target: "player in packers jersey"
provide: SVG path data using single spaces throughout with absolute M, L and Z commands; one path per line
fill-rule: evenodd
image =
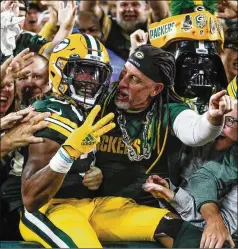
M 34 197 L 35 205 L 30 205 L 30 210 L 34 209 L 36 205 L 42 206 L 43 202 L 47 203 L 52 197 L 57 198 L 76 198 L 80 199 L 94 196 L 94 191 L 101 182 L 101 171 L 93 166 L 95 161 L 94 148 L 101 135 L 114 127 L 113 123 L 106 125 L 113 117 L 113 113 L 94 124 L 94 120 L 100 110 L 98 105 L 91 111 L 96 104 L 107 89 L 110 79 L 112 70 L 109 62 L 109 58 L 106 50 L 100 42 L 89 35 L 75 34 L 64 40 L 55 48 L 50 58 L 49 75 L 51 83 L 53 86 L 53 92 L 39 98 L 33 105 L 36 111 L 41 112 L 51 112 L 52 114 L 48 120 L 49 126 L 35 135 L 44 137 L 45 141 L 43 146 L 37 145 L 29 146 L 27 153 L 29 157 L 24 159 L 26 163 L 24 166 L 23 176 L 23 198 L 24 204 L 28 207 L 32 195 L 29 190 L 35 188 L 36 192 Z M 55 244 L 54 236 L 50 243 L 46 240 L 52 247 L 60 246 L 64 248 L 66 244 Z M 29 229 L 33 228 L 29 224 L 25 215 L 23 215 L 22 221 Z M 24 228 L 21 233 L 25 239 L 28 240 L 28 234 Z M 30 240 L 41 242 L 33 236 Z M 80 150 L 76 149 L 79 145 L 82 146 Z M 51 237 L 47 230 L 43 231 Z M 38 185 L 40 181 L 43 185 Z M 84 174 L 88 177 L 83 178 Z M 75 243 L 73 247 L 77 247 Z
M 94 193 L 85 193 L 83 189 L 82 179 L 79 175 L 82 167 L 93 164 L 94 156 L 89 154 L 94 148 L 100 137 L 114 127 L 113 123 L 106 124 L 115 116 L 110 113 L 93 125 L 93 121 L 100 110 L 99 106 L 95 107 L 85 120 L 84 114 L 88 112 L 104 96 L 103 88 L 107 86 L 111 72 L 108 64 L 108 56 L 102 44 L 89 35 L 75 34 L 64 40 L 58 45 L 51 56 L 49 72 L 55 93 L 55 98 L 51 95 L 32 105 L 39 111 L 52 111 L 52 116 L 48 119 L 50 123 L 46 129 L 39 133 L 40 137 L 45 137 L 45 144 L 30 146 L 28 152 L 29 156 L 24 168 L 22 176 L 22 195 L 25 208 L 21 217 L 20 230 L 23 238 L 28 241 L 36 241 L 47 247 L 85 247 L 102 248 L 101 241 L 142 241 L 147 240 L 152 241 L 161 239 L 166 246 L 182 247 L 186 246 L 199 247 L 201 232 L 190 224 L 178 219 L 174 219 L 168 210 L 140 205 L 133 200 L 119 196 L 114 197 L 110 195 L 103 197 L 92 198 Z M 131 177 L 124 174 L 124 178 Z M 172 232 L 170 226 L 174 227 Z M 120 171 L 117 177 L 120 178 Z M 77 127 L 83 123 L 81 127 Z

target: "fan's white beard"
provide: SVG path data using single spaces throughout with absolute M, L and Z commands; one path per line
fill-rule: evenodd
M 137 30 L 139 25 L 145 23 L 147 19 L 147 17 L 141 17 L 140 20 L 134 21 L 136 22 L 132 21 L 124 21 L 123 19 L 119 18 L 117 20 L 118 25 L 127 33 L 131 33 Z
M 133 22 L 134 23 L 130 22 L 120 21 L 122 22 L 118 23 L 121 28 L 127 33 L 131 33 L 135 31 L 136 29 L 137 24 Z
M 129 110 L 129 103 L 124 103 L 118 100 L 116 100 L 116 97 L 114 101 L 114 102 L 116 106 L 120 109 L 125 111 Z

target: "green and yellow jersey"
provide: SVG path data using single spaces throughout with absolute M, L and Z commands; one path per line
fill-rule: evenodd
M 46 119 L 49 123 L 48 127 L 38 132 L 37 135 L 51 139 L 62 145 L 66 139 L 70 134 L 71 132 L 82 124 L 84 119 L 84 115 L 82 111 L 69 103 L 67 100 L 58 99 L 52 96 L 45 96 L 43 99 L 37 100 L 31 105 L 39 112 L 51 112 L 52 116 Z
M 36 109 L 37 112 L 50 112 L 53 114 L 48 118 L 46 119 L 49 123 L 48 127 L 38 132 L 37 132 L 36 136 L 40 137 L 47 138 L 56 142 L 60 145 L 62 145 L 73 130 L 83 124 L 84 120 L 84 114 L 82 110 L 74 105 L 69 103 L 69 101 L 60 98 L 60 99 L 50 95 L 43 98 L 34 102 L 32 106 Z M 70 170 L 67 174 L 63 183 L 60 189 L 56 195 L 56 198 L 82 198 L 91 197 L 90 192 L 82 183 L 83 175 L 86 171 L 90 169 L 90 166 L 94 164 L 95 158 L 94 152 L 90 152 L 92 153 L 82 155 L 79 159 L 75 160 Z
M 52 114 L 47 120 L 49 123 L 48 127 L 37 132 L 35 136 L 47 138 L 56 142 L 60 145 L 62 145 L 72 131 L 84 122 L 84 114 L 82 110 L 71 104 L 66 100 L 57 98 L 53 96 L 45 96 L 41 99 L 37 100 L 32 104 L 37 112 L 51 112 Z M 21 172 L 28 159 L 28 147 L 24 147 L 14 152 L 7 168 L 7 178 L 1 187 L 1 194 L 4 201 L 7 205 L 8 211 L 11 211 L 22 206 L 23 206 L 21 195 Z M 58 198 L 86 198 L 93 197 L 93 192 L 88 190 L 82 183 L 83 175 L 95 161 L 95 156 L 93 151 L 92 153 L 82 155 L 79 159 L 74 162 L 70 170 L 66 176 L 62 185 L 55 197 Z M 44 155 L 39 155 L 39 157 L 44 157 Z

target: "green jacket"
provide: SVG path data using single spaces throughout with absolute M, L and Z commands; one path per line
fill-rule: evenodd
M 188 189 L 190 190 L 190 194 L 194 197 L 197 209 L 199 211 L 201 206 L 206 203 L 211 202 L 218 203 L 219 195 L 220 190 L 225 189 L 233 184 L 237 184 L 238 174 L 237 170 L 238 168 L 238 145 L 234 145 L 226 151 L 224 156 L 220 160 L 214 161 L 216 160 L 209 161 L 204 164 L 191 176 L 188 182 Z

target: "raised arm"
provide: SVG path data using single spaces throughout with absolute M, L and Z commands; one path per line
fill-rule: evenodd
M 90 11 L 94 13 L 99 19 L 102 17 L 103 12 L 99 4 L 99 1 L 97 0 L 89 0 L 91 1 L 85 0 L 81 0 L 80 3 L 80 10 L 85 11 Z
M 58 20 L 60 27 L 53 40 L 43 53 L 44 57 L 45 56 L 48 60 L 53 50 L 58 44 L 61 41 L 65 38 L 69 36 L 72 32 L 73 27 L 75 22 L 76 9 L 77 9 L 75 2 L 75 1 L 70 0 L 72 1 L 68 1 L 67 5 L 64 9 L 64 4 L 62 0 L 59 4 L 58 16 Z
M 185 144 L 191 146 L 201 146 L 213 140 L 218 136 L 219 136 L 223 128 L 224 120 L 224 115 L 234 109 L 235 102 L 233 98 L 227 95 L 225 89 L 211 96 L 209 104 L 209 110 L 205 113 L 203 115 L 199 115 L 195 112 L 191 110 L 186 110 L 180 113 L 176 118 L 173 125 L 173 129 L 176 136 Z

